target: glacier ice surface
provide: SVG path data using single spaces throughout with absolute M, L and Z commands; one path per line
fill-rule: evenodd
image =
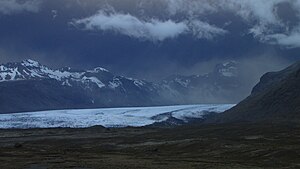
M 60 110 L 33 112 L 6 114 L 0 114 L 0 129 L 17 128 L 23 129 L 30 128 L 55 128 L 59 127 L 78 128 L 84 128 L 99 125 L 106 127 L 128 127 L 126 126 L 139 127 L 149 125 L 158 122 L 162 122 L 168 119 L 170 116 L 177 119 L 185 121 L 191 118 L 202 118 L 205 113 L 212 112 L 220 113 L 226 111 L 235 105 L 231 104 L 205 104 L 201 105 L 186 105 L 172 106 L 150 107 L 142 107 L 120 108 L 111 108 L 89 109 Z M 160 118 L 154 118 L 158 116 L 163 116 Z M 168 114 L 168 117 L 163 115 Z

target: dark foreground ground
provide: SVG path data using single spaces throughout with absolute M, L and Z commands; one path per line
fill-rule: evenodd
M 115 169 L 132 168 L 141 169 L 146 168 L 161 169 L 218 168 L 234 169 L 255 168 L 268 168 L 272 169 L 277 168 L 300 168 L 300 126 L 280 125 L 237 124 L 233 125 L 223 125 L 187 126 L 169 129 L 147 128 L 106 129 L 99 127 L 84 129 L 43 129 L 21 130 L 0 130 L 0 169 L 16 169 L 21 168 L 32 169 L 65 168 L 88 169 L 92 168 L 101 169 Z

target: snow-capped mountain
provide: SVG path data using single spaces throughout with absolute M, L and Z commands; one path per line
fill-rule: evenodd
M 150 106 L 159 105 L 182 104 L 211 103 L 234 103 L 242 99 L 233 97 L 233 93 L 237 91 L 241 86 L 238 80 L 237 62 L 230 62 L 217 65 L 214 71 L 202 76 L 172 76 L 158 83 L 153 83 L 143 80 L 134 79 L 116 75 L 103 68 L 99 67 L 91 70 L 77 70 L 67 67 L 60 69 L 52 69 L 31 59 L 16 63 L 9 63 L 0 65 L 0 113 L 6 113 L 57 109 L 80 108 L 117 107 L 122 106 Z
M 77 85 L 81 84 L 86 86 L 84 87 L 89 87 L 106 88 L 115 89 L 122 86 L 122 81 L 126 80 L 130 82 L 137 87 L 140 87 L 146 84 L 146 82 L 141 80 L 131 79 L 119 76 L 115 76 L 105 69 L 100 67 L 98 67 L 92 70 L 83 71 L 77 70 L 73 70 L 72 68 L 68 67 L 57 70 L 51 69 L 33 60 L 28 59 L 23 61 L 20 63 L 10 63 L 0 66 L 0 82 L 10 81 L 33 80 L 55 80 L 60 81 L 62 85 L 69 86 Z
M 238 62 L 232 61 L 216 65 L 214 70 L 208 74 L 202 75 L 185 76 L 179 75 L 175 75 L 167 78 L 163 81 L 161 86 L 163 87 L 167 94 L 172 95 L 178 97 L 173 97 L 174 102 L 175 101 L 187 103 L 197 103 L 200 99 L 202 103 L 233 103 L 237 102 L 242 99 L 241 95 L 235 95 L 234 92 L 242 90 L 243 86 L 241 83 L 238 72 L 239 68 L 237 67 L 239 66 Z
M 25 60 L 19 63 L 11 63 L 0 65 L 0 90 L 2 94 L 0 97 L 1 102 L 0 109 L 1 113 L 8 112 L 16 112 L 68 108 L 83 108 L 102 107 L 125 106 L 156 105 L 160 104 L 161 100 L 159 100 L 157 90 L 155 85 L 149 82 L 115 75 L 111 73 L 107 70 L 99 67 L 92 70 L 74 70 L 71 68 L 66 68 L 54 70 L 35 61 L 31 60 Z
M 228 62 L 216 65 L 214 72 L 215 75 L 222 77 L 231 77 L 233 78 L 238 76 L 238 62 L 234 61 L 230 61 Z

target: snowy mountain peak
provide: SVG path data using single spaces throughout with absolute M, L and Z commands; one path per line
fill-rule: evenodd
M 28 59 L 18 63 L 19 62 L 13 63 L 9 63 L 2 65 L 0 65 L 0 82 L 8 81 L 27 80 L 34 80 L 41 79 L 48 80 L 46 79 L 55 80 L 59 82 L 60 82 L 64 85 L 72 86 L 71 82 L 75 83 L 79 83 L 78 82 L 88 85 L 95 83 L 97 86 L 102 87 L 104 86 L 100 80 L 95 77 L 87 77 L 83 74 L 87 73 L 84 71 L 76 71 L 72 69 L 69 67 L 55 70 L 42 65 L 38 62 L 30 59 Z
M 101 67 L 96 67 L 96 69 L 95 67 L 93 71 L 97 73 L 102 72 L 110 72 L 106 69 Z
M 29 67 L 39 67 L 42 65 L 38 62 L 30 59 L 25 59 L 27 60 L 24 60 L 20 63 L 24 66 Z
M 221 64 L 216 65 L 214 72 L 215 73 L 219 75 L 219 76 L 230 77 L 237 77 L 238 75 L 238 63 L 235 61 L 228 61 L 230 62 L 226 62 Z
M 236 66 L 238 64 L 237 61 L 232 60 L 224 63 L 223 64 L 224 67 L 232 66 Z

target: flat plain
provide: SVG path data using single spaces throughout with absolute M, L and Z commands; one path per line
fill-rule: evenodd
M 7 169 L 50 169 L 65 168 L 88 169 L 120 169 L 127 168 L 139 169 L 143 168 L 164 169 L 213 168 L 220 169 L 244 169 L 253 168 L 258 169 L 267 168 L 271 169 L 278 168 L 300 168 L 300 126 L 291 124 L 264 124 L 230 124 L 208 125 L 190 125 L 168 128 L 151 127 L 108 129 L 101 127 L 95 127 L 83 129 L 72 129 L 60 128 L 52 129 L 0 130 L 0 168 Z

